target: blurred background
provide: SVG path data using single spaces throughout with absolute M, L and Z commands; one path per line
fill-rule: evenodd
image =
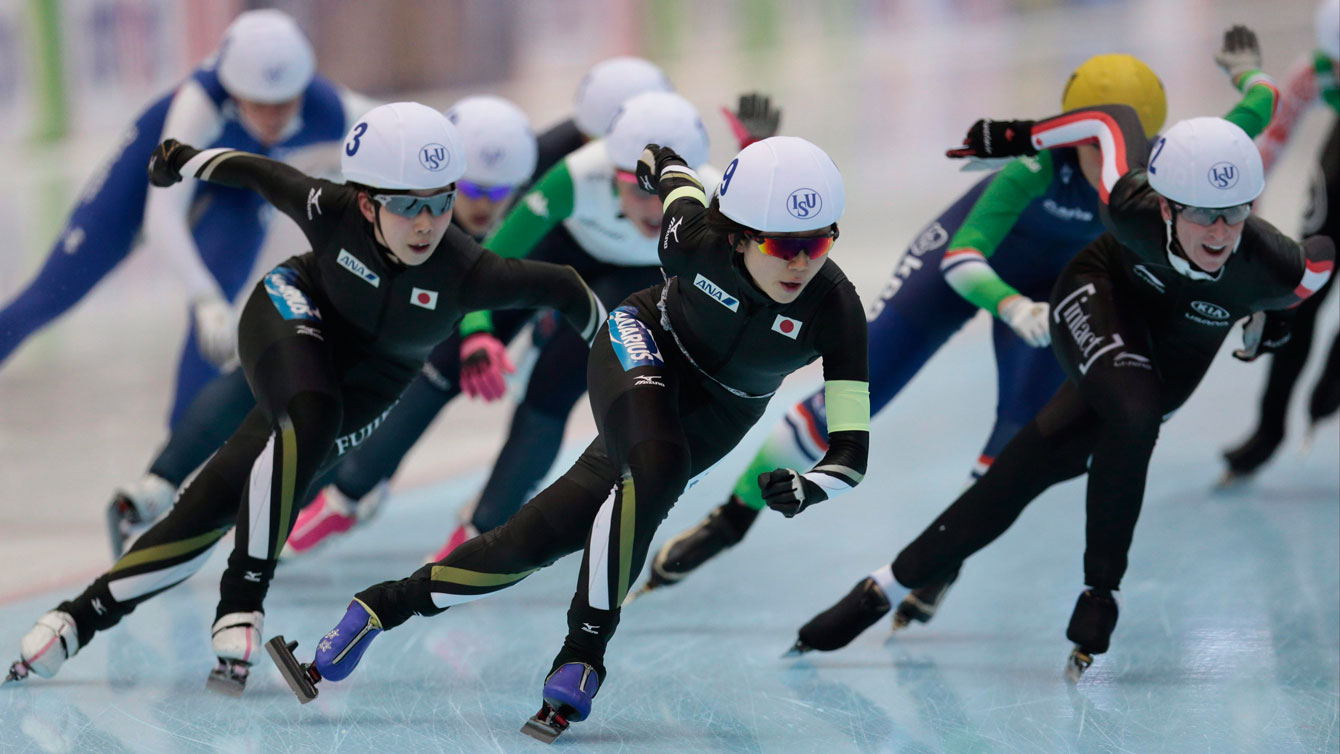
M 718 166 L 730 161 L 735 145 L 717 109 L 749 89 L 771 93 L 783 110 L 782 132 L 808 137 L 828 150 L 844 173 L 850 198 L 837 257 L 869 302 L 919 229 L 976 179 L 941 156 L 977 117 L 1041 117 L 1055 112 L 1069 71 L 1094 53 L 1127 52 L 1144 59 L 1161 76 L 1169 96 L 1169 121 L 1228 111 L 1238 96 L 1212 59 L 1229 24 L 1249 23 L 1260 36 L 1267 70 L 1280 76 L 1296 56 L 1312 47 L 1312 1 L 1176 0 L 1116 2 L 1041 0 L 882 1 L 721 0 L 421 0 L 246 2 L 239 0 L 0 0 L 0 248 L 0 300 L 8 300 L 35 273 L 86 178 L 110 155 L 134 116 L 213 52 L 222 31 L 237 12 L 256 7 L 277 7 L 294 15 L 314 43 L 321 74 L 381 101 L 412 99 L 443 109 L 464 95 L 488 92 L 511 98 L 527 112 L 538 132 L 570 114 L 576 85 L 591 64 L 617 54 L 637 54 L 654 60 L 705 116 Z M 40 588 L 102 565 L 101 510 L 114 486 L 137 478 L 164 435 L 173 369 L 187 325 L 185 301 L 167 267 L 140 248 L 70 313 L 28 340 L 0 370 L 0 538 L 6 558 L 61 554 L 39 577 L 0 573 L 0 590 Z M 458 401 L 411 458 L 397 483 L 415 486 L 491 461 L 509 408 Z M 1330 114 L 1314 111 L 1290 152 L 1267 193 L 1263 211 L 1286 230 L 1296 229 L 1305 171 Z M 304 246 L 294 227 L 279 216 L 257 273 Z M 308 170 L 337 165 L 336 149 L 292 158 Z M 582 404 L 569 431 L 576 441 L 589 436 L 591 424 Z M 933 410 L 904 418 L 903 430 L 943 421 Z M 990 391 L 982 384 L 980 417 L 990 412 Z

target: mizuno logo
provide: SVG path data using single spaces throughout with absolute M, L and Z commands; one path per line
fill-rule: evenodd
M 734 312 L 739 310 L 739 300 L 726 292 L 717 285 L 699 273 L 694 280 L 694 287 L 702 291 L 722 305 Z
M 321 188 L 314 188 L 309 190 L 309 194 L 306 206 L 309 221 L 314 220 L 314 211 L 317 216 L 322 214 L 319 204 L 319 199 L 323 189 Z
M 374 287 L 379 287 L 380 281 L 380 276 L 368 269 L 366 265 L 344 249 L 341 249 L 337 257 L 337 263 L 341 266 L 353 273 Z
M 661 381 L 661 377 L 657 375 L 643 375 L 635 377 L 634 386 L 650 386 L 665 387 L 664 383 Z
M 589 633 L 598 635 L 598 631 L 600 627 L 598 624 L 592 624 L 584 622 L 582 628 L 582 630 Z
M 680 242 L 677 236 L 677 231 L 682 223 L 682 217 L 675 217 L 670 222 L 667 227 L 664 238 L 663 248 L 668 249 L 669 242 L 672 236 L 677 244 Z

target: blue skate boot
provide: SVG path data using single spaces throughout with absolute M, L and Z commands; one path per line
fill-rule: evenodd
M 318 644 L 314 660 L 310 663 L 300 663 L 293 654 L 298 642 L 286 642 L 282 634 L 266 643 L 267 650 L 300 702 L 305 704 L 318 696 L 316 684 L 322 680 L 341 681 L 348 677 L 357 666 L 372 639 L 382 632 L 381 620 L 362 602 L 354 598 L 339 624 L 324 636 Z
M 522 732 L 545 743 L 551 743 L 574 722 L 584 720 L 590 713 L 592 700 L 598 690 L 600 681 L 596 671 L 589 663 L 571 662 L 562 665 L 549 675 L 543 688 L 543 703 L 541 709 L 523 725 Z

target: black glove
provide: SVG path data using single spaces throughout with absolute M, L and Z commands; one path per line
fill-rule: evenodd
M 1222 49 L 1215 54 L 1216 63 L 1228 74 L 1236 86 L 1241 76 L 1253 70 L 1260 70 L 1262 66 L 1262 58 L 1256 34 L 1249 28 L 1241 25 L 1236 25 L 1225 31 Z
M 753 143 L 777 134 L 780 122 L 781 111 L 771 106 L 770 96 L 755 92 L 740 95 L 736 111 L 732 113 L 728 108 L 722 106 L 721 110 L 738 142 L 741 149 Z
M 1255 312 L 1243 327 L 1243 348 L 1234 350 L 1233 356 L 1244 362 L 1251 362 L 1264 353 L 1273 353 L 1278 351 L 1290 341 L 1291 335 L 1290 327 L 1293 316 L 1279 312 Z
M 946 155 L 951 158 L 981 158 L 985 159 L 1010 158 L 1037 154 L 1037 149 L 1032 145 L 1031 132 L 1035 122 L 1030 120 L 1000 121 L 982 119 L 973 124 L 963 142 L 963 146 L 947 150 Z
M 182 180 L 181 169 L 189 159 L 200 153 L 197 149 L 172 139 L 167 139 L 157 146 L 151 156 L 148 166 L 148 173 L 151 184 L 158 187 L 168 187 Z
M 668 165 L 674 163 L 685 165 L 685 161 L 672 149 L 652 143 L 647 145 L 640 157 L 636 169 L 636 175 L 639 185 L 646 191 L 653 194 L 658 191 L 660 173 Z
M 809 506 L 827 500 L 827 494 L 821 487 L 792 469 L 782 468 L 758 475 L 758 483 L 764 500 L 768 507 L 781 513 L 788 518 L 793 517 Z

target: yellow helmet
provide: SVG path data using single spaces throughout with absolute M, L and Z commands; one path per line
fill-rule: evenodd
M 1147 137 L 1152 138 L 1165 123 L 1167 107 L 1165 90 L 1160 80 L 1146 64 L 1131 55 L 1123 54 L 1102 54 L 1091 58 L 1076 69 L 1067 83 L 1062 96 L 1063 111 L 1104 104 L 1125 104 L 1136 110 Z

